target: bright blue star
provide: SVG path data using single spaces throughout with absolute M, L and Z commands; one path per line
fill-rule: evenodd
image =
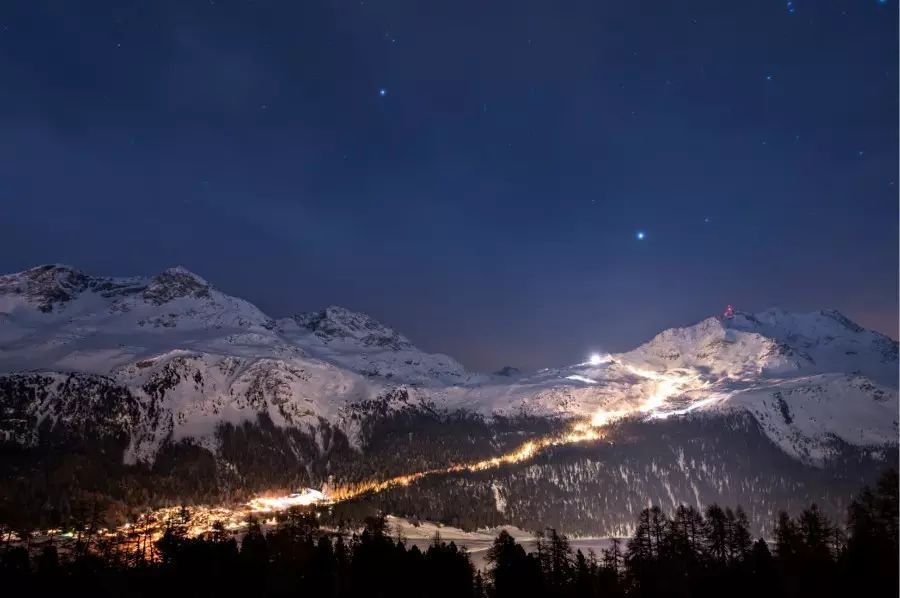
M 640 241 L 644 240 L 646 235 L 647 234 L 643 231 L 637 231 L 636 234 L 636 239 Z
M 385 97 L 387 94 L 387 89 L 385 88 L 380 88 L 378 91 L 378 95 L 381 97 Z

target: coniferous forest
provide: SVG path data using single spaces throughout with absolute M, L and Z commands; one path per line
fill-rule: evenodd
M 710 505 L 702 511 L 683 505 L 670 515 L 655 506 L 640 512 L 631 538 L 614 539 L 598 554 L 573 551 L 566 537 L 549 528 L 537 534 L 536 550 L 528 552 L 503 530 L 486 554 L 484 571 L 477 570 L 465 549 L 436 537 L 424 551 L 392 536 L 383 517 L 370 517 L 360 531 L 350 533 L 321 528 L 315 514 L 298 510 L 287 512 L 273 529 L 266 531 L 252 520 L 239 542 L 220 525 L 201 537 L 188 537 L 189 511 L 169 523 L 164 534 L 149 547 L 93 538 L 86 532 L 72 547 L 43 546 L 37 551 L 7 542 L 0 550 L 0 587 L 9 595 L 25 595 L 172 596 L 455 597 L 655 597 L 772 596 L 790 598 L 858 595 L 867 597 L 898 596 L 898 478 L 895 469 L 884 473 L 874 488 L 863 488 L 849 505 L 845 522 L 832 522 L 813 504 L 798 514 L 780 513 L 771 539 L 752 538 L 744 510 Z

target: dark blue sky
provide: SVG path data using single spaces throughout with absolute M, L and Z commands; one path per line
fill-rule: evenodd
M 0 4 L 0 271 L 14 271 L 45 262 L 64 262 L 96 274 L 149 274 L 179 263 L 276 316 L 337 304 L 373 314 L 427 349 L 448 352 L 474 368 L 556 365 L 582 359 L 589 350 L 627 350 L 665 327 L 690 323 L 732 304 L 749 312 L 773 306 L 802 310 L 832 307 L 896 338 L 898 269 L 898 92 L 897 9 L 895 0 L 699 1 L 318 1 L 210 0 L 77 2 L 35 0 Z

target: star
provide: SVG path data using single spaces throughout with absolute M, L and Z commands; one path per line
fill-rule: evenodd
M 647 234 L 643 231 L 637 231 L 635 236 L 637 240 L 641 241 L 645 239 L 646 235 Z
M 378 91 L 378 95 L 381 97 L 385 97 L 387 94 L 387 89 L 385 88 L 380 88 Z
M 767 81 L 772 81 L 774 77 L 775 76 L 771 74 L 767 74 L 765 78 L 766 78 Z

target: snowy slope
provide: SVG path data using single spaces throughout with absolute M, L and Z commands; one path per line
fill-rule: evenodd
M 520 414 L 588 420 L 598 427 L 621 418 L 659 419 L 689 414 L 743 412 L 753 415 L 767 435 L 788 454 L 808 463 L 821 463 L 845 444 L 873 448 L 897 442 L 897 342 L 859 327 L 835 311 L 795 314 L 773 309 L 756 315 L 737 313 L 731 318 L 709 318 L 693 326 L 668 330 L 633 351 L 563 368 L 548 369 L 529 375 L 483 375 L 469 372 L 451 357 L 419 351 L 406 337 L 367 316 L 337 307 L 275 320 L 246 301 L 223 294 L 198 275 L 176 267 L 152 277 L 111 278 L 91 276 L 66 266 L 42 266 L 0 278 L 0 372 L 82 372 L 106 377 L 128 389 L 142 409 L 128 415 L 133 444 L 128 459 L 151 459 L 164 439 L 192 437 L 208 443 L 218 423 L 251 420 L 263 412 L 278 426 L 316 429 L 325 420 L 355 434 L 347 409 L 388 395 L 401 386 L 411 399 L 448 409 L 463 409 L 491 416 Z M 45 418 L 66 416 L 40 405 L 28 407 Z M 142 413 L 153 414 L 152 421 L 131 421 Z

